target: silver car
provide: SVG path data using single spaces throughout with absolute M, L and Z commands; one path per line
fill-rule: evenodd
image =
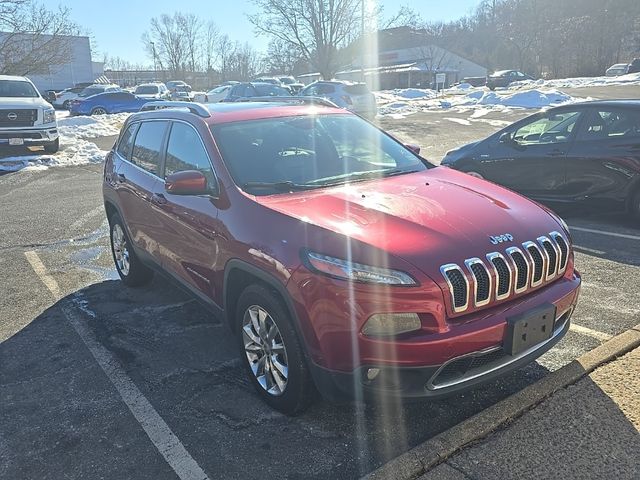
M 373 119 L 377 113 L 377 108 L 375 96 L 371 92 L 365 83 L 357 83 L 342 81 L 317 81 L 302 89 L 298 95 L 303 96 L 310 96 L 326 98 L 334 103 L 338 106 L 346 109 L 368 119 Z

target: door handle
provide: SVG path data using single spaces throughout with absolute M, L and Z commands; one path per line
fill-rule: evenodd
M 167 200 L 165 196 L 161 193 L 154 193 L 151 198 L 151 202 L 156 204 L 159 205 L 163 205 L 167 203 Z

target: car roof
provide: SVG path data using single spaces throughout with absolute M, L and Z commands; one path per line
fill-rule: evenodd
M 364 84 L 364 82 L 354 82 L 343 80 L 332 80 L 328 81 L 324 80 L 319 80 L 313 83 L 316 84 L 321 84 L 342 85 L 349 86 L 353 85 Z
M 565 105 L 569 107 L 573 105 L 574 106 L 578 105 L 593 106 L 607 106 L 616 107 L 625 106 L 640 107 L 640 99 L 612 99 L 608 100 L 596 100 L 581 102 Z
M 235 122 L 294 116 L 304 116 L 322 114 L 337 114 L 354 115 L 346 110 L 340 108 L 314 104 L 296 104 L 298 103 L 267 101 L 269 102 L 236 102 L 207 104 L 203 106 L 210 112 L 211 116 L 207 118 L 201 118 L 210 125 L 214 125 Z M 186 120 L 192 118 L 193 114 L 186 112 L 185 109 L 178 108 L 174 109 L 165 109 L 140 112 L 132 115 L 130 119 L 159 118 L 166 117 Z M 171 111 L 171 116 L 166 114 Z
M 6 75 L 0 75 L 0 80 L 19 81 L 31 81 L 26 77 L 22 76 Z

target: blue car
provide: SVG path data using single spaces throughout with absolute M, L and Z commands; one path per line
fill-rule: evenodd
M 131 113 L 140 111 L 141 107 L 154 99 L 145 98 L 139 97 L 131 93 L 124 91 L 118 91 L 114 92 L 107 92 L 98 94 L 82 99 L 73 100 L 70 106 L 70 115 L 97 115 L 127 112 Z

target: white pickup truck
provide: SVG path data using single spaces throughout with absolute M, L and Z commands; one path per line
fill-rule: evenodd
M 33 83 L 25 77 L 0 75 L 0 146 L 43 146 L 46 152 L 51 153 L 57 152 L 59 148 L 59 137 L 55 111 L 52 107 L 41 95 Z

